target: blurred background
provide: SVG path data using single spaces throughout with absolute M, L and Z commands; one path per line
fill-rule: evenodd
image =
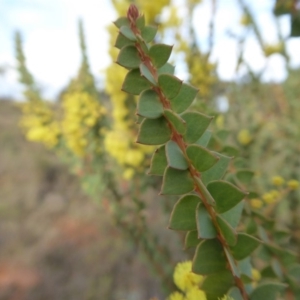
M 0 299 L 104 299 L 135 300 L 156 297 L 163 299 L 172 289 L 172 271 L 176 262 L 189 257 L 190 253 L 182 250 L 182 237 L 167 229 L 170 209 L 175 200 L 158 197 L 159 182 L 152 178 L 142 179 L 149 165 L 152 149 L 146 150 L 134 144 L 137 128 L 128 118 L 134 118 L 135 100 L 119 92 L 124 75 L 114 63 L 117 53 L 113 47 L 117 30 L 112 28 L 112 21 L 125 13 L 130 1 L 123 0 L 49 1 L 0 0 L 0 260 Z M 212 129 L 219 134 L 209 145 L 221 152 L 245 158 L 242 167 L 255 172 L 253 187 L 257 192 L 255 199 L 261 209 L 276 203 L 276 208 L 269 213 L 281 224 L 294 232 L 289 245 L 296 251 L 300 252 L 299 191 L 291 187 L 290 180 L 300 181 L 300 55 L 300 13 L 298 0 L 259 0 L 176 0 L 146 1 L 134 1 L 145 14 L 148 22 L 159 26 L 157 41 L 175 45 L 171 60 L 176 62 L 176 75 L 201 89 L 192 108 L 216 116 Z M 77 106 L 88 110 L 84 117 L 73 108 Z M 283 183 L 274 186 L 273 177 L 282 177 Z M 124 153 L 132 153 L 123 160 Z

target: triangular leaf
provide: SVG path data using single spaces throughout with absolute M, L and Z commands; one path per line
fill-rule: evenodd
M 234 228 L 236 228 L 238 225 L 240 221 L 242 213 L 244 206 L 244 201 L 241 201 L 240 203 L 224 213 L 220 214 L 224 220 L 225 220 Z
M 227 271 L 218 272 L 220 273 L 210 275 L 205 278 L 201 286 L 201 289 L 205 292 L 207 300 L 212 300 L 221 299 L 228 290 L 234 283 L 234 280 L 232 275 L 231 272 Z
M 196 215 L 197 224 L 198 236 L 200 238 L 207 239 L 211 239 L 216 237 L 217 235 L 217 231 L 207 210 L 204 206 L 203 204 L 199 203 L 197 208 Z
M 123 26 L 130 26 L 128 18 L 124 17 L 120 17 L 114 22 L 113 23 L 117 26 L 115 27 L 121 28 Z
M 254 237 L 244 233 L 239 233 L 237 237 L 237 242 L 235 246 L 231 247 L 230 246 L 233 255 L 236 260 L 241 260 L 247 257 L 260 245 L 260 241 Z
M 143 77 L 140 74 L 140 70 L 138 69 L 134 69 L 130 71 L 129 71 L 126 76 L 122 87 L 122 90 L 128 93 L 135 95 L 139 95 L 142 91 L 151 87 L 150 83 Z
M 183 83 L 177 96 L 174 98 L 170 100 L 172 109 L 177 113 L 183 113 L 192 103 L 198 92 L 198 89 L 188 84 L 184 83 Z
M 300 285 L 300 264 L 298 263 L 299 264 L 295 264 L 291 265 L 288 269 L 288 272 L 287 273 L 292 277 L 299 282 L 299 287 Z
M 221 152 L 226 155 L 229 156 L 233 157 L 237 157 L 238 156 L 240 151 L 239 150 L 239 149 L 231 145 L 224 145 L 222 148 Z
M 128 45 L 128 46 L 123 47 L 119 53 L 118 57 L 116 62 L 122 66 L 126 68 L 132 69 L 140 67 L 139 66 L 141 61 L 139 56 L 136 47 L 132 45 Z
M 166 119 L 163 117 L 156 119 L 145 119 L 140 126 L 140 128 L 138 134 L 137 143 L 139 143 L 149 145 L 158 145 L 165 144 L 171 137 L 171 130 L 168 125 Z
M 157 70 L 158 75 L 165 74 L 169 74 L 173 75 L 175 71 L 175 67 L 169 63 L 166 63 L 166 64 L 162 66 L 162 67 Z
M 142 37 L 147 43 L 151 42 L 154 38 L 157 32 L 157 27 L 151 26 L 145 26 L 141 32 Z
M 168 164 L 165 152 L 165 146 L 161 146 L 155 151 L 152 157 L 150 169 L 148 174 L 152 175 L 163 176 L 165 170 Z
M 216 238 L 211 240 L 205 240 L 201 242 L 198 246 L 193 260 L 193 264 L 192 271 L 195 273 L 203 275 L 208 275 L 220 272 L 226 270 L 226 266 L 227 260 L 221 244 Z
M 298 260 L 298 255 L 294 252 L 287 249 L 284 249 L 277 246 L 273 245 L 270 243 L 264 245 L 273 253 L 279 257 L 283 265 L 284 265 L 287 267 L 297 262 Z
M 121 49 L 126 46 L 130 45 L 134 45 L 134 42 L 126 38 L 123 34 L 119 33 L 116 40 L 115 47 L 119 49 Z
M 239 170 L 236 174 L 237 179 L 243 184 L 249 185 L 251 182 L 254 176 L 254 172 L 250 170 Z
M 142 63 L 141 65 L 140 63 L 140 69 L 141 75 L 145 77 L 151 84 L 156 85 L 157 85 L 157 84 L 153 76 L 150 71 L 146 65 Z
M 185 136 L 184 134 L 184 138 L 187 143 L 193 143 L 197 141 L 202 135 L 205 131 L 209 125 L 212 119 L 212 118 L 203 114 L 196 112 L 186 112 L 181 115 L 181 116 L 186 122 L 187 130 Z
M 131 29 L 131 28 L 125 25 L 124 25 L 120 27 L 120 33 L 121 33 L 128 39 L 132 41 L 136 41 L 137 39 L 134 33 Z
M 220 157 L 220 160 L 211 168 L 201 174 L 202 176 L 202 180 L 205 185 L 212 181 L 221 179 L 224 175 L 228 167 L 231 158 L 229 157 L 218 153 L 212 152 L 219 157 Z
M 207 147 L 208 144 L 212 135 L 211 131 L 206 130 L 203 134 L 203 135 L 194 143 L 203 147 Z
M 219 215 L 217 215 L 217 222 L 218 224 L 222 234 L 229 246 L 234 246 L 236 243 L 237 239 L 235 230 L 230 226 L 230 224 Z
M 163 106 L 159 99 L 159 97 L 157 93 L 153 90 L 152 89 L 148 89 L 148 90 L 143 91 L 140 96 L 137 106 L 137 114 L 146 118 L 155 119 L 162 116 L 163 112 Z
M 216 135 L 223 143 L 226 142 L 227 139 L 231 132 L 228 130 L 222 129 L 220 130 L 219 130 L 215 133 Z
M 194 190 L 194 182 L 191 176 L 190 175 L 189 171 L 185 171 L 179 170 L 169 167 L 165 170 L 161 194 L 168 195 L 180 195 L 188 193 Z
M 188 164 L 181 150 L 177 144 L 173 141 L 169 141 L 166 145 L 166 154 L 169 166 L 175 169 L 184 170 L 185 170 L 188 168 Z
M 184 120 L 178 115 L 174 113 L 170 110 L 166 109 L 164 112 L 165 116 L 172 125 L 176 131 L 182 135 L 185 133 L 186 129 L 186 124 Z
M 220 158 L 212 153 L 212 152 L 205 148 L 195 144 L 193 145 L 189 145 L 186 150 L 186 152 L 189 158 L 194 166 L 199 172 L 203 172 L 207 170 L 213 166 L 219 159 Z
M 216 203 L 216 209 L 218 213 L 223 213 L 229 210 L 235 206 L 241 201 L 242 201 L 246 194 L 235 186 L 230 183 L 227 182 L 222 180 L 217 180 L 219 181 L 213 181 L 208 184 L 207 187 L 208 190 L 214 199 Z
M 257 286 L 250 296 L 250 300 L 275 300 L 277 299 L 277 295 L 283 291 L 284 291 L 287 286 L 288 285 L 278 282 L 266 282 Z
M 198 237 L 198 231 L 196 230 L 192 230 L 187 233 L 185 237 L 185 249 L 189 249 L 190 248 L 195 247 L 199 244 L 201 240 Z
M 235 300 L 244 300 L 244 299 L 241 294 L 238 288 L 236 287 L 231 288 L 228 292 L 227 295 Z
M 173 46 L 171 46 L 163 44 L 156 44 L 152 46 L 151 47 L 149 51 L 149 55 L 152 61 L 153 65 L 157 68 L 159 68 L 166 64 L 171 54 Z
M 175 230 L 181 230 L 183 231 L 194 230 L 197 228 L 196 223 L 196 208 L 200 201 L 201 201 L 199 197 L 195 195 L 186 195 L 179 199 L 175 205 L 172 211 L 169 224 L 169 228 Z
M 241 278 L 240 277 L 240 273 L 237 265 L 236 264 L 236 263 L 232 255 L 228 250 L 229 249 L 225 248 L 224 249 L 227 259 L 228 262 L 232 273 L 234 276 L 235 277 Z
M 145 17 L 146 16 L 142 15 L 138 17 L 136 21 L 136 23 L 137 27 L 140 31 L 144 29 L 145 25 Z
M 246 276 L 253 281 L 252 271 L 253 267 L 251 264 L 251 260 L 250 257 L 248 257 L 238 262 L 238 266 L 240 271 L 242 275 Z
M 175 97 L 178 94 L 182 84 L 182 81 L 180 80 L 176 77 L 172 75 L 168 74 L 160 74 L 158 78 L 158 83 L 167 99 L 171 99 Z

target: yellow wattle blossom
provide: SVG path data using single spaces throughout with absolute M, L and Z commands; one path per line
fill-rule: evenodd
M 198 4 L 202 2 L 202 0 L 189 0 L 188 2 L 193 5 L 194 5 Z
M 178 292 L 173 292 L 168 298 L 168 300 L 207 300 L 205 292 L 201 290 L 200 286 L 204 278 L 202 275 L 198 275 L 192 272 L 192 261 L 184 261 L 186 262 L 181 262 L 176 265 L 173 276 L 174 282 L 178 288 L 182 291 L 182 293 Z
M 262 207 L 263 206 L 263 202 L 259 199 L 255 198 L 250 200 L 250 204 L 253 208 L 257 208 L 258 209 Z
M 258 281 L 261 279 L 261 274 L 257 269 L 253 268 L 251 269 L 251 273 L 253 280 L 257 282 Z
M 285 180 L 280 176 L 273 176 L 272 179 L 272 184 L 276 186 L 282 186 L 284 184 Z
M 192 272 L 192 262 L 190 261 L 184 261 L 186 262 L 181 262 L 176 265 L 173 277 L 174 281 L 174 282 L 178 288 L 184 292 L 196 286 L 197 287 L 203 280 L 203 276 L 199 275 L 196 274 Z
M 187 53 L 186 60 L 189 68 L 190 76 L 191 74 L 190 81 L 191 85 L 195 86 L 195 87 L 199 88 L 199 96 L 205 98 L 209 96 L 213 85 L 216 81 L 216 74 L 215 76 L 216 68 L 216 64 L 212 63 L 208 61 L 204 54 L 199 52 L 197 53 Z
M 186 294 L 186 298 L 184 299 L 189 300 L 207 300 L 205 292 L 196 287 L 192 287 L 191 289 L 187 290 Z
M 270 204 L 274 203 L 276 200 L 274 196 L 271 192 L 267 192 L 269 193 L 265 193 L 262 197 L 265 203 Z
M 276 199 L 280 196 L 280 192 L 277 190 L 271 190 L 270 192 L 275 199 Z
M 295 190 L 299 188 L 299 181 L 295 180 L 290 180 L 287 182 L 287 186 L 292 190 Z
M 91 135 L 98 134 L 98 130 L 93 130 L 98 127 L 98 123 L 101 118 L 106 112 L 105 108 L 101 106 L 101 105 L 97 98 L 86 92 L 69 92 L 64 95 L 62 102 L 63 112 L 63 116 L 61 124 L 63 134 L 66 141 L 66 146 L 77 156 L 82 156 L 87 153 L 86 149 L 94 140 Z
M 126 168 L 124 172 L 123 173 L 123 178 L 127 180 L 129 180 L 133 177 L 135 172 L 133 168 Z
M 156 18 L 162 11 L 162 9 L 170 4 L 170 0 L 162 0 L 158 1 L 148 0 L 136 0 L 136 3 L 142 13 L 145 14 L 147 24 L 148 23 L 154 23 Z
M 21 108 L 23 113 L 20 123 L 21 126 L 25 131 L 26 138 L 30 141 L 39 142 L 43 144 L 48 148 L 53 148 L 58 144 L 60 136 L 60 132 L 59 123 L 55 119 L 54 112 L 47 103 L 41 100 L 37 100 L 21 104 Z
M 218 129 L 223 129 L 224 127 L 224 115 L 220 114 L 219 114 L 216 119 L 215 123 Z
M 263 50 L 266 57 L 268 57 L 274 54 L 278 53 L 282 53 L 284 49 L 284 47 L 283 43 L 279 43 L 275 44 L 272 45 L 270 44 L 268 45 L 269 44 L 264 45 Z
M 168 298 L 168 300 L 185 300 L 185 299 L 184 295 L 179 292 L 173 292 Z
M 252 268 L 251 270 L 252 278 L 253 278 L 252 287 L 255 288 L 260 280 L 261 279 L 261 275 L 259 271 L 256 269 Z
M 252 141 L 252 137 L 248 129 L 243 129 L 239 131 L 237 138 L 238 142 L 242 145 L 247 145 Z
M 250 18 L 249 14 L 243 14 L 241 18 L 240 19 L 240 24 L 246 27 L 248 26 L 252 23 L 251 16 Z

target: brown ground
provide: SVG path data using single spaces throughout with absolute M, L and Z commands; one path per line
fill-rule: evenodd
M 19 109 L 10 101 L 0 100 L 0 107 L 0 293 L 0 300 L 69 300 L 99 299 L 104 300 L 139 300 L 157 296 L 163 299 L 157 283 L 149 274 L 147 266 L 137 259 L 137 250 L 134 246 L 129 247 L 120 234 L 114 227 L 100 205 L 94 202 L 81 192 L 77 178 L 69 174 L 66 166 L 62 165 L 54 155 L 39 145 L 27 142 L 18 127 Z

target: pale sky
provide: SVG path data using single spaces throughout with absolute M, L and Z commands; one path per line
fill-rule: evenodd
M 80 57 L 78 41 L 77 22 L 78 18 L 83 18 L 90 63 L 93 72 L 98 81 L 103 82 L 103 71 L 110 63 L 110 59 L 107 53 L 108 47 L 108 36 L 105 27 L 116 19 L 116 15 L 109 0 L 0 0 L 0 66 L 8 67 L 4 77 L 0 73 L 0 96 L 12 96 L 20 98 L 22 88 L 17 82 L 18 76 L 15 70 L 14 48 L 13 37 L 15 30 L 20 30 L 23 36 L 23 43 L 28 67 L 41 87 L 45 97 L 54 98 L 59 92 L 76 73 L 80 63 Z M 236 79 L 234 72 L 237 50 L 236 41 L 228 37 L 227 31 L 238 33 L 243 29 L 238 25 L 241 14 L 238 8 L 237 0 L 217 0 L 218 6 L 216 29 L 216 46 L 212 57 L 213 61 L 218 61 L 218 73 L 222 79 Z M 263 25 L 265 40 L 270 43 L 275 42 L 276 38 L 271 11 L 274 0 L 247 0 L 251 7 L 256 13 L 256 17 L 259 23 Z M 203 4 L 195 12 L 194 25 L 201 45 L 205 49 L 208 32 L 208 25 L 210 17 L 210 0 L 203 0 Z M 252 67 L 258 71 L 265 66 L 266 62 L 254 38 L 250 38 L 247 43 L 245 55 Z M 279 81 L 285 78 L 283 59 L 278 55 L 274 55 L 269 59 L 265 79 Z M 288 43 L 288 49 L 292 56 L 294 66 L 300 66 L 300 38 L 292 38 Z M 281 28 L 286 37 L 289 33 L 289 16 L 280 17 Z M 173 0 L 180 5 L 182 0 Z

